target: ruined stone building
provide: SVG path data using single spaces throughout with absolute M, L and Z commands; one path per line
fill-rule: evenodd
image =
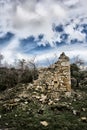
M 64 52 L 60 55 L 60 56 L 57 62 L 51 66 L 47 68 L 45 68 L 39 71 L 39 76 L 38 81 L 37 79 L 34 83 L 34 85 L 37 85 L 39 89 L 40 88 L 42 87 L 44 92 L 50 93 L 48 94 L 51 96 L 57 98 L 59 95 L 59 93 L 66 93 L 70 94 L 71 92 L 71 85 L 70 70 L 70 64 L 69 57 L 66 56 Z

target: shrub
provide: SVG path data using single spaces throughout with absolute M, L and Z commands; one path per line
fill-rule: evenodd
M 15 69 L 13 70 L 14 69 L 0 68 L 0 90 L 5 90 L 6 88 L 13 87 L 17 84 L 18 80 L 18 75 Z
M 33 81 L 33 77 L 31 71 L 27 70 L 26 72 L 26 70 L 21 74 L 20 83 L 29 83 Z
M 10 69 L 3 67 L 5 68 L 0 68 L 0 90 L 2 91 L 8 88 L 14 87 L 19 83 L 26 83 L 24 84 L 28 83 L 32 82 L 32 81 L 37 79 L 38 77 L 38 71 L 35 67 L 35 69 L 31 68 L 33 69 L 26 68 L 23 70 L 24 69 L 20 69 L 10 68 Z

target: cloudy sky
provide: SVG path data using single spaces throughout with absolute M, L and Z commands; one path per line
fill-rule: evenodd
M 77 55 L 78 55 L 87 62 L 87 0 L 0 0 L 0 53 L 2 53 L 7 61 L 10 63 L 12 63 L 14 59 L 20 59 L 24 58 L 27 59 L 31 59 L 35 58 L 35 61 L 41 63 L 39 64 L 44 64 L 48 62 L 48 58 L 50 62 L 54 62 L 52 61 L 61 54 L 60 53 L 64 51 L 70 58 L 72 58 Z

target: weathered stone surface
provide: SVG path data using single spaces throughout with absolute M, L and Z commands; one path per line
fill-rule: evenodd
M 62 61 L 61 66 L 69 66 L 69 62 L 63 62 Z

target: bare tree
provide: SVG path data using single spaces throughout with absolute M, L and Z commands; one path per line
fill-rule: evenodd
M 51 58 L 46 57 L 46 59 L 48 66 L 52 66 L 58 59 L 58 57 L 56 53 L 54 53 L 53 58 L 49 59 Z
M 27 62 L 27 66 L 28 66 L 32 74 L 33 78 L 34 79 L 32 80 L 37 79 L 38 73 L 37 67 L 35 61 L 36 56 L 34 56 L 31 60 Z
M 74 57 L 74 63 L 79 66 L 84 66 L 84 60 L 79 57 L 79 55 L 78 55 Z
M 23 60 L 19 60 L 19 65 L 22 71 L 24 70 L 26 61 L 24 60 L 26 59 L 21 59 Z

